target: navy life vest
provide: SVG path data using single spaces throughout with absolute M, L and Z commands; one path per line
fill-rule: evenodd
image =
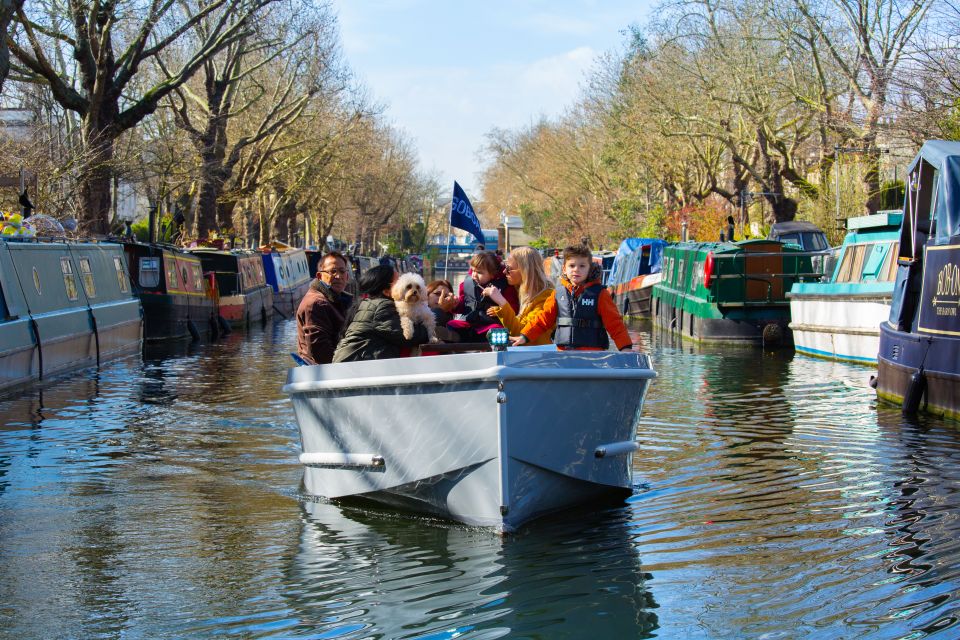
M 469 276 L 464 282 L 464 305 L 466 312 L 463 318 L 472 325 L 479 326 L 492 324 L 497 322 L 496 318 L 492 319 L 485 312 L 496 304 L 490 299 L 482 297 L 482 289 L 488 286 L 495 286 L 504 292 L 509 285 L 504 277 L 491 280 L 487 285 L 480 286 Z
M 574 297 L 563 285 L 558 286 L 556 291 L 557 313 L 556 332 L 554 342 L 558 347 L 591 347 L 605 350 L 609 348 L 609 339 L 599 313 L 599 298 L 604 286 L 600 284 L 594 284 L 584 289 L 578 297 Z

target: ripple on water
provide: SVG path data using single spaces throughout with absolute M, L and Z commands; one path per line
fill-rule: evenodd
M 299 438 L 290 405 L 280 391 L 295 335 L 292 323 L 282 322 L 211 345 L 182 345 L 55 381 L 45 387 L 0 400 L 0 637 L 108 637 L 515 638 L 650 637 L 715 638 L 950 638 L 958 636 L 960 443 L 956 426 L 930 417 L 910 422 L 878 402 L 867 384 L 869 369 L 775 352 L 697 347 L 641 332 L 658 368 L 637 433 L 641 446 L 634 459 L 636 492 L 622 508 L 569 512 L 535 523 L 505 540 L 489 532 L 385 511 L 300 500 Z

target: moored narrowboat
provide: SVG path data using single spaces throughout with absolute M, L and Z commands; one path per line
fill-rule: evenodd
M 880 334 L 876 388 L 879 397 L 902 405 L 906 413 L 922 410 L 960 420 L 960 142 L 927 141 L 909 167 L 905 204 L 897 254 L 897 270 L 889 317 L 880 327 Z
M 94 365 L 140 352 L 143 332 L 140 305 L 132 289 L 121 245 L 107 243 L 12 241 L 0 241 L 0 389 L 6 389 L 56 374 Z
M 612 265 L 607 285 L 621 314 L 626 317 L 649 317 L 651 313 L 651 296 L 653 288 L 661 279 L 661 261 L 663 250 L 667 243 L 663 239 L 649 238 L 628 238 L 621 243 Z
M 819 280 L 820 274 L 813 271 L 810 256 L 795 245 L 766 240 L 749 240 L 733 243 L 706 243 L 686 242 L 666 247 L 663 252 L 662 280 L 654 286 L 652 294 L 653 320 L 658 325 L 695 341 L 716 341 L 761 345 L 791 345 L 792 341 L 789 328 L 790 312 L 786 294 L 794 283 L 808 279 Z
M 273 290 L 273 309 L 285 318 L 292 317 L 315 275 L 310 273 L 307 257 L 304 250 L 274 243 L 261 248 L 261 257 L 267 282 Z
M 273 313 L 273 290 L 266 281 L 265 273 L 260 255 L 256 252 L 236 250 L 229 251 L 199 248 L 190 250 L 191 254 L 199 258 L 204 272 L 214 274 L 218 298 L 218 314 L 233 327 L 245 327 L 258 322 L 264 324 Z
M 880 324 L 888 318 L 897 266 L 897 251 L 902 214 L 896 211 L 847 219 L 848 232 L 838 253 L 830 279 L 824 282 L 797 282 L 788 293 L 791 310 L 791 326 L 796 351 L 818 357 L 870 364 L 876 363 L 879 346 Z
M 123 244 L 128 260 L 130 275 L 144 310 L 144 339 L 148 341 L 171 339 L 199 339 L 212 333 L 216 335 L 218 329 L 216 301 L 212 284 L 206 278 L 199 258 L 171 245 L 132 242 Z

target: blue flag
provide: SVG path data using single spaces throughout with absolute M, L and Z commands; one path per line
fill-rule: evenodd
M 478 219 L 468 198 L 463 190 L 455 180 L 451 206 L 450 219 L 450 225 L 468 232 L 472 234 L 481 245 L 485 242 L 481 227 Z

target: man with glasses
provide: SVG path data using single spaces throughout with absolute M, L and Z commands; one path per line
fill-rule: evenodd
M 309 364 L 326 364 L 331 362 L 337 345 L 345 314 L 352 302 L 352 296 L 343 292 L 349 280 L 348 260 L 338 251 L 331 251 L 323 256 L 315 279 L 300 304 L 296 314 L 297 326 L 298 355 Z

